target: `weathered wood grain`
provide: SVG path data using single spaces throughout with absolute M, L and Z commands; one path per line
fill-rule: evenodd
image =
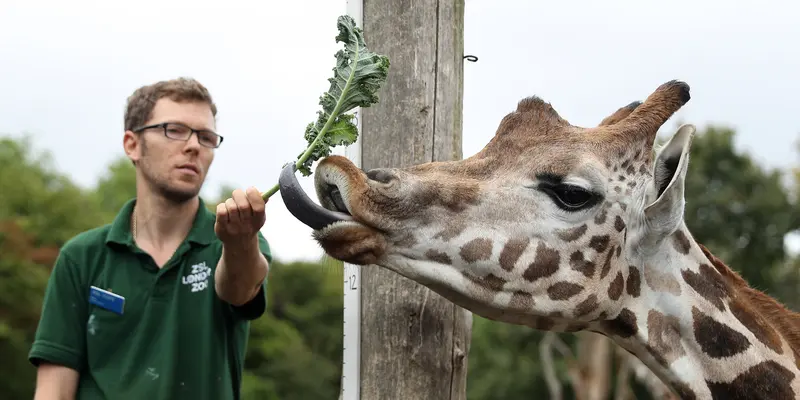
M 366 170 L 379 167 L 401 167 L 426 162 L 460 159 L 462 155 L 463 29 L 464 0 L 364 0 L 363 25 L 368 47 L 391 58 L 390 74 L 380 94 L 380 104 L 361 111 L 362 167 Z M 472 315 L 421 285 L 390 271 L 371 266 L 362 268 L 361 399 L 466 400 L 467 361 L 471 336 Z

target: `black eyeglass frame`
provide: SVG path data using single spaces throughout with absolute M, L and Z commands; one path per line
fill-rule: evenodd
M 225 138 L 214 131 L 201 129 L 201 130 L 194 129 L 186 125 L 175 122 L 164 122 L 162 123 L 154 124 L 137 128 L 138 129 L 131 130 L 135 133 L 140 133 L 148 129 L 161 128 L 165 136 L 172 140 L 187 141 L 195 134 L 198 135 L 198 140 L 201 133 L 215 135 L 219 140 L 217 145 L 212 147 L 204 144 L 200 139 L 198 143 L 207 148 L 219 148 Z M 177 138 L 170 136 L 167 127 L 173 125 L 188 129 L 190 133 L 185 139 L 181 138 Z

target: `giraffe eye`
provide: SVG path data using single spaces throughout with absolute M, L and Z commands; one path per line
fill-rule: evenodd
M 593 206 L 598 201 L 598 196 L 587 190 L 577 186 L 565 184 L 559 184 L 555 185 L 544 185 L 540 186 L 541 190 L 550 196 L 557 206 L 566 211 L 576 211 Z

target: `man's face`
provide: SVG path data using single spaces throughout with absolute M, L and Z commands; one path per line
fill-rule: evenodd
M 204 146 L 199 143 L 197 134 L 193 134 L 188 141 L 176 140 L 165 136 L 163 128 L 159 127 L 146 130 L 137 135 L 126 131 L 125 148 L 132 160 L 136 161 L 141 175 L 155 192 L 169 200 L 178 203 L 187 201 L 198 195 L 214 157 L 214 149 Z M 216 127 L 214 117 L 209 106 L 205 103 L 185 102 L 179 103 L 163 97 L 156 104 L 152 112 L 152 117 L 144 124 L 145 126 L 168 122 L 181 124 L 194 129 L 214 131 Z

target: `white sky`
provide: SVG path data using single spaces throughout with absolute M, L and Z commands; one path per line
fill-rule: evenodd
M 32 133 L 39 148 L 53 151 L 57 166 L 83 185 L 92 185 L 111 160 L 121 155 L 122 117 L 125 99 L 138 86 L 166 78 L 193 76 L 209 87 L 219 107 L 219 132 L 226 137 L 210 173 L 203 195 L 215 196 L 221 183 L 267 189 L 276 182 L 281 166 L 304 150 L 303 128 L 316 117 L 318 96 L 326 89 L 334 60 L 337 16 L 346 12 L 346 0 L 260 1 L 139 0 L 134 2 L 86 1 L 1 0 L 0 5 L 0 133 Z M 478 63 L 465 63 L 463 155 L 475 154 L 493 135 L 499 121 L 523 97 L 536 94 L 551 102 L 573 124 L 593 125 L 617 107 L 645 97 L 662 82 L 675 78 L 686 80 L 692 86 L 692 101 L 666 126 L 672 130 L 676 119 L 694 123 L 722 122 L 738 129 L 738 144 L 767 166 L 788 167 L 800 161 L 795 149 L 799 128 L 797 94 L 800 90 L 800 53 L 792 50 L 800 40 L 800 5 L 775 1 L 697 1 L 647 2 L 618 0 L 553 2 L 466 0 L 465 53 L 479 56 Z M 290 216 L 277 195 L 270 201 L 265 234 L 278 258 L 286 261 L 321 254 L 308 229 Z M 310 177 L 301 179 L 309 194 L 313 191 Z

